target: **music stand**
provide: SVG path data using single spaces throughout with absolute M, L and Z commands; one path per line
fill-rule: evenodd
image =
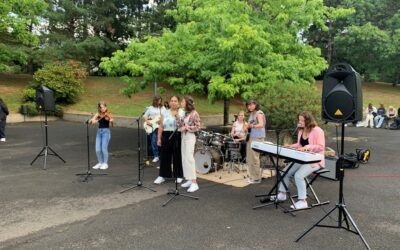
M 141 116 L 140 116 L 136 119 L 137 125 L 137 146 L 138 158 L 137 162 L 138 172 L 138 180 L 137 184 L 125 189 L 119 192 L 122 193 L 123 193 L 132 189 L 137 188 L 145 188 L 153 192 L 156 192 L 156 190 L 154 190 L 148 187 L 143 185 L 141 171 L 143 170 L 142 166 L 148 165 L 145 163 L 141 163 L 141 151 L 140 132 L 140 122 Z
M 84 176 L 84 178 L 82 181 L 82 182 L 86 182 L 88 181 L 90 177 L 97 176 L 103 176 L 108 174 L 95 174 L 91 173 L 90 168 L 90 156 L 89 133 L 89 122 L 91 118 L 88 118 L 85 122 L 86 126 L 86 130 L 87 140 L 86 139 L 87 145 L 87 169 L 86 173 L 79 173 L 75 175 L 78 176 Z
M 340 183 L 339 190 L 339 200 L 335 207 L 332 209 L 325 215 L 316 223 L 305 232 L 296 239 L 295 242 L 299 242 L 303 237 L 316 227 L 324 227 L 329 228 L 344 229 L 349 232 L 359 235 L 366 248 L 370 249 L 368 244 L 362 235 L 355 222 L 348 211 L 344 202 L 343 191 L 344 170 L 343 166 L 344 158 L 344 139 L 345 123 L 342 123 L 341 140 L 341 151 L 340 156 L 338 161 L 340 166 L 339 171 L 339 179 Z M 337 226 L 325 225 L 320 225 L 320 223 L 332 213 L 337 209 L 339 210 L 337 223 L 338 222 Z M 350 226 L 348 221 L 349 219 L 356 231 L 350 229 Z M 347 227 L 342 226 L 343 221 L 345 222 Z
M 30 164 L 31 166 L 40 156 L 44 156 L 44 163 L 43 170 L 46 170 L 47 161 L 47 157 L 48 155 L 52 155 L 57 157 L 62 161 L 65 163 L 67 162 L 51 148 L 48 144 L 48 126 L 47 115 L 47 111 L 44 111 L 45 116 L 45 120 L 44 124 L 45 128 L 45 144 L 42 149 L 33 160 Z M 52 152 L 49 152 L 50 151 Z

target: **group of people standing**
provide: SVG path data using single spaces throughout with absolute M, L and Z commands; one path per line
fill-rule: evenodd
M 200 116 L 196 110 L 193 98 L 189 96 L 184 96 L 181 101 L 178 96 L 174 95 L 170 97 L 168 110 L 163 106 L 161 97 L 157 96 L 154 97 L 152 106 L 148 108 L 143 117 L 146 123 L 151 124 L 153 119 L 159 119 L 157 128 L 150 134 L 153 153 L 154 157 L 153 162 L 160 161 L 160 165 L 159 176 L 155 179 L 154 184 L 162 184 L 166 179 L 174 177 L 179 184 L 180 182 L 182 187 L 187 189 L 188 193 L 198 191 L 199 187 L 197 182 L 194 155 L 196 139 L 195 133 L 200 130 Z M 187 180 L 182 184 L 184 178 Z
M 201 129 L 200 116 L 196 110 L 193 98 L 185 95 L 182 99 L 175 95 L 171 96 L 167 108 L 163 106 L 161 97 L 157 95 L 153 99 L 152 105 L 146 111 L 143 116 L 146 124 L 154 128 L 149 135 L 154 157 L 153 162 L 160 161 L 159 175 L 153 183 L 160 184 L 173 177 L 183 188 L 187 188 L 187 192 L 194 192 L 199 190 L 196 173 L 194 154 L 196 139 L 196 133 Z M 234 139 L 246 146 L 246 157 L 248 176 L 247 183 L 254 184 L 261 183 L 262 175 L 260 164 L 260 153 L 250 148 L 253 141 L 264 141 L 266 137 L 266 117 L 256 100 L 252 99 L 245 102 L 248 113 L 248 122 L 245 121 L 245 111 L 240 111 L 237 116 L 237 120 L 233 123 L 231 133 Z M 285 146 L 299 150 L 323 154 L 325 149 L 325 138 L 323 130 L 318 125 L 310 112 L 300 112 L 297 117 L 300 125 L 297 143 Z M 104 102 L 98 102 L 98 113 L 89 120 L 91 124 L 99 123 L 96 139 L 96 152 L 98 163 L 92 168 L 99 169 L 108 169 L 108 144 L 111 137 L 109 128 L 113 121 L 112 116 Z M 281 201 L 285 200 L 290 177 L 294 176 L 299 195 L 299 200 L 295 205 L 295 209 L 307 208 L 306 196 L 306 184 L 304 178 L 325 166 L 323 161 L 312 164 L 296 164 L 291 168 L 279 188 L 279 194 L 275 198 Z

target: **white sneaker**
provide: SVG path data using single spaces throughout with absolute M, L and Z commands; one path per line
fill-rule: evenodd
M 155 157 L 152 161 L 154 163 L 158 162 L 159 161 L 159 157 Z
M 101 163 L 97 163 L 96 165 L 91 168 L 95 169 L 99 169 L 100 168 L 102 164 Z
M 183 179 L 184 178 L 177 178 L 176 182 L 179 184 L 182 183 Z
M 104 170 L 108 169 L 108 164 L 107 163 L 103 163 L 103 165 L 102 163 L 99 169 Z
M 2 142 L 6 142 L 6 138 L 1 138 L 0 141 Z
M 186 188 L 190 187 L 192 183 L 192 181 L 191 180 L 187 180 L 186 182 L 181 185 L 181 187 Z
M 163 177 L 159 176 L 158 176 L 154 182 L 154 184 L 160 184 L 166 181 L 165 180 Z
M 301 200 L 297 201 L 294 205 L 295 206 L 291 205 L 292 210 L 293 209 L 303 209 L 308 208 L 308 206 L 307 202 L 308 201 Z
M 281 202 L 286 201 L 287 197 L 285 193 L 281 193 L 281 192 L 276 196 L 277 195 L 273 195 L 269 196 L 269 200 L 271 201 L 275 201 L 277 198 L 278 202 Z
M 187 191 L 188 192 L 194 192 L 198 190 L 199 188 L 198 184 L 196 183 L 192 183 Z

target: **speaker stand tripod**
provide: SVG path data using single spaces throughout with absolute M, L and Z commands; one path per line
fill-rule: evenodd
M 137 124 L 137 146 L 138 158 L 137 162 L 138 172 L 138 180 L 137 184 L 125 189 L 119 192 L 122 193 L 123 193 L 132 189 L 137 188 L 145 188 L 153 192 L 156 192 L 156 190 L 154 190 L 148 187 L 143 185 L 142 179 L 141 172 L 143 169 L 142 167 L 146 165 L 147 164 L 141 163 L 141 151 L 140 132 L 140 117 L 141 119 L 140 115 L 136 120 Z
M 90 118 L 85 122 L 86 126 L 87 148 L 87 169 L 86 173 L 79 173 L 75 175 L 78 176 L 82 176 L 83 178 L 82 182 L 86 182 L 91 178 L 94 176 L 104 176 L 108 174 L 95 174 L 91 173 L 90 166 L 90 156 L 89 133 L 89 123 L 91 118 Z
M 48 112 L 44 111 L 45 117 L 45 139 L 45 145 L 42 149 L 30 164 L 31 166 L 40 156 L 44 156 L 44 164 L 43 169 L 46 170 L 47 161 L 47 157 L 48 155 L 52 155 L 57 157 L 62 161 L 65 163 L 67 162 L 51 148 L 48 144 L 48 128 L 47 113 Z
M 344 229 L 349 232 L 359 235 L 366 248 L 370 250 L 370 248 L 364 237 L 363 237 L 354 220 L 348 211 L 344 202 L 343 191 L 343 187 L 344 171 L 343 167 L 344 155 L 344 133 L 345 125 L 346 124 L 342 123 L 341 144 L 341 153 L 339 159 L 340 168 L 339 173 L 340 188 L 339 189 L 339 201 L 333 209 L 332 209 L 325 215 L 316 223 L 300 236 L 294 242 L 299 242 L 303 237 L 316 227 L 322 227 L 340 229 Z M 325 225 L 319 224 L 332 213 L 337 209 L 339 210 L 338 218 L 338 222 L 337 226 Z M 350 228 L 349 219 L 350 221 L 355 230 L 355 231 Z M 343 226 L 343 220 L 346 224 L 346 227 Z

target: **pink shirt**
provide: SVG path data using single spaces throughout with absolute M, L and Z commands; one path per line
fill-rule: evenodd
M 323 160 L 319 162 L 311 164 L 313 166 L 321 166 L 323 169 L 325 166 L 325 137 L 324 132 L 320 127 L 316 126 L 311 131 L 308 136 L 309 144 L 305 146 L 305 150 L 306 149 L 311 152 L 321 154 L 324 156 Z M 299 130 L 298 133 L 298 138 L 297 143 L 291 145 L 291 147 L 297 148 L 301 148 L 300 139 L 302 135 L 303 130 Z

